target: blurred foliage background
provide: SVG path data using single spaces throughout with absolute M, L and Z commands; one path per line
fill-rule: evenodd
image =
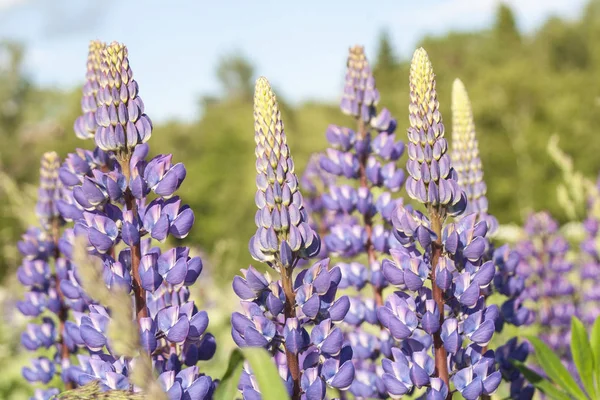
M 549 209 L 559 220 L 566 221 L 566 215 L 557 202 L 555 185 L 563 178 L 545 149 L 553 133 L 560 137 L 560 147 L 573 158 L 576 169 L 593 179 L 600 169 L 598 129 L 600 120 L 600 0 L 591 0 L 579 20 L 548 19 L 536 32 L 526 35 L 519 32 L 511 8 L 500 5 L 492 28 L 474 32 L 451 32 L 441 36 L 423 38 L 420 44 L 428 51 L 438 77 L 438 91 L 447 131 L 451 131 L 450 102 L 452 80 L 458 77 L 466 84 L 473 105 L 491 212 L 503 223 L 520 223 L 530 210 Z M 236 307 L 227 280 L 250 263 L 246 243 L 254 231 L 254 152 L 252 98 L 254 80 L 258 75 L 250 60 L 237 55 L 223 57 L 215 71 L 215 78 L 222 84 L 223 96 L 199 98 L 197 120 L 190 122 L 172 121 L 156 124 L 150 145 L 154 153 L 174 153 L 174 160 L 185 163 L 189 175 L 179 194 L 196 212 L 196 225 L 185 242 L 203 251 L 207 267 L 203 275 L 208 284 L 200 285 L 195 295 L 206 300 L 202 287 L 217 296 L 212 304 L 223 304 L 212 315 L 211 326 L 223 340 L 218 343 L 229 343 L 228 322 L 229 309 Z M 1 42 L 0 47 L 0 207 L 0 276 L 6 289 L 0 289 L 0 303 L 6 312 L 13 308 L 15 282 L 14 273 L 19 262 L 15 244 L 32 218 L 40 156 L 44 151 L 55 150 L 63 157 L 77 147 L 91 147 L 91 142 L 82 142 L 75 137 L 72 126 L 80 111 L 81 88 L 64 91 L 35 86 L 23 71 L 23 48 L 19 43 Z M 326 148 L 324 132 L 329 123 L 351 123 L 338 111 L 337 104 L 306 103 L 292 108 L 281 98 L 287 135 L 297 167 L 301 172 L 311 153 Z M 381 106 L 388 107 L 398 119 L 400 132 L 407 126 L 409 60 L 396 56 L 397 49 L 383 30 L 376 58 L 371 60 L 381 95 Z M 0 324 L 0 360 L 17 356 L 19 332 L 6 317 Z M 19 379 L 19 370 L 15 369 L 0 384 L 0 397 L 19 389 L 26 391 Z M 222 361 L 228 344 L 219 353 Z M 0 374 L 4 374 L 4 362 L 0 362 Z M 144 83 L 140 82 L 142 98 Z

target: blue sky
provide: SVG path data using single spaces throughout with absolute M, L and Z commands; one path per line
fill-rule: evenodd
M 68 88 L 80 84 L 84 77 L 88 40 L 99 39 L 109 42 L 115 40 L 125 43 L 129 49 L 130 61 L 149 115 L 156 121 L 174 118 L 193 119 L 198 113 L 198 97 L 203 94 L 218 94 L 220 89 L 214 71 L 220 57 L 235 52 L 246 54 L 256 67 L 257 74 L 266 76 L 286 99 L 295 103 L 308 100 L 336 101 L 341 87 L 347 48 L 353 44 L 364 44 L 370 57 L 374 55 L 378 36 L 382 28 L 387 28 L 398 53 L 405 57 L 409 56 L 417 42 L 424 34 L 440 34 L 450 30 L 469 30 L 489 26 L 499 0 L 380 0 L 371 2 L 355 0 L 251 1 L 222 0 L 211 2 L 198 0 L 0 0 L 0 39 L 15 39 L 23 41 L 27 46 L 26 71 L 38 84 Z M 551 14 L 570 18 L 578 16 L 586 0 L 507 0 L 516 14 L 520 28 L 527 31 L 534 29 Z

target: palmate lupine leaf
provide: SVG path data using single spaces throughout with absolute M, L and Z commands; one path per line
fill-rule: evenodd
M 562 388 L 566 393 L 571 394 L 573 398 L 580 399 L 586 399 L 588 398 L 578 385 L 567 369 L 564 367 L 560 359 L 542 340 L 537 337 L 532 336 L 528 336 L 527 339 L 533 345 L 538 362 L 550 379 L 553 382 Z
M 258 383 L 258 385 L 263 400 L 287 400 L 290 398 L 285 388 L 277 370 L 268 352 L 262 348 L 248 347 L 241 350 L 246 360 L 249 364 Z
M 570 397 L 564 392 L 555 387 L 551 382 L 545 379 L 532 370 L 528 368 L 525 364 L 519 361 L 513 360 L 512 362 L 520 371 L 527 380 L 531 383 L 539 390 L 552 399 L 559 400 L 570 400 Z
M 591 348 L 590 342 L 587 335 L 586 329 L 582 322 L 573 316 L 571 326 L 571 352 L 581 380 L 586 391 L 590 398 L 597 398 L 596 391 L 594 385 L 594 359 L 591 355 L 593 354 Z
M 225 400 L 234 399 L 240 393 L 237 387 L 242 371 L 242 366 L 244 361 L 244 357 L 242 353 L 239 349 L 235 349 L 230 356 L 227 369 L 223 377 L 220 381 L 214 396 L 214 400 Z

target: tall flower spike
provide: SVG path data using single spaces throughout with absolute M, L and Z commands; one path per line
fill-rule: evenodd
M 23 236 L 23 240 L 17 245 L 23 257 L 23 261 L 17 272 L 18 279 L 27 289 L 24 300 L 16 303 L 20 313 L 30 317 L 42 316 L 40 324 L 30 323 L 21 335 L 21 343 L 28 350 L 35 351 L 41 348 L 56 349 L 56 355 L 50 359 L 41 356 L 32 361 L 32 367 L 25 367 L 22 371 L 24 377 L 31 382 L 40 381 L 45 384 L 52 380 L 55 374 L 59 374 L 65 383 L 65 388 L 72 388 L 73 383 L 68 377 L 71 353 L 75 353 L 77 349 L 66 329 L 69 309 L 72 304 L 64 295 L 62 287 L 68 275 L 73 273 L 73 268 L 68 259 L 62 255 L 59 243 L 60 227 L 64 221 L 59 214 L 56 204 L 62 196 L 63 188 L 58 179 L 58 170 L 60 166 L 60 160 L 56 152 L 49 152 L 42 155 L 40 171 L 40 182 L 36 212 L 42 228 L 30 228 Z M 55 389 L 48 389 L 48 393 L 54 393 Z M 49 316 L 55 314 L 55 319 Z
M 428 387 L 425 398 L 447 398 L 452 383 L 465 399 L 472 399 L 491 395 L 498 387 L 502 375 L 494 369 L 494 352 L 486 349 L 493 335 L 499 312 L 496 305 L 487 306 L 485 294 L 495 274 L 494 263 L 485 260 L 487 225 L 474 214 L 468 215 L 453 223 L 447 221 L 446 215 L 460 215 L 466 206 L 466 196 L 458 185 L 456 172 L 452 169 L 436 94 L 434 76 L 431 65 L 424 50 L 418 48 L 413 58 L 410 73 L 410 120 L 407 170 L 411 176 L 407 184 L 407 193 L 427 207 L 427 215 L 398 203 L 391 216 L 395 230 L 394 236 L 405 247 L 391 250 L 392 260 L 383 260 L 383 274 L 391 284 L 402 290 L 391 294 L 384 305 L 377 309 L 379 321 L 400 344 L 392 345 L 402 350 L 393 355 L 395 366 L 387 360 L 384 365 L 384 383 L 390 395 L 397 396 L 404 394 L 413 387 Z M 403 373 L 402 368 L 410 369 L 410 379 Z
M 320 248 L 320 239 L 308 223 L 308 218 L 303 206 L 303 200 L 298 188 L 298 180 L 294 172 L 294 164 L 289 152 L 287 141 L 276 98 L 267 80 L 261 77 L 257 80 L 254 101 L 255 137 L 256 147 L 257 191 L 255 200 L 258 208 L 255 220 L 258 229 L 250 242 L 250 252 L 255 260 L 267 263 L 277 269 L 292 267 L 298 259 L 311 257 L 317 254 Z
M 409 137 L 407 170 L 410 176 L 407 180 L 406 185 L 407 192 L 410 197 L 432 208 L 443 218 L 446 213 L 457 215 L 462 213 L 466 205 L 466 196 L 458 185 L 456 173 L 451 166 L 450 157 L 446 154 L 448 145 L 444 135 L 445 131 L 437 99 L 435 75 L 431 63 L 425 50 L 421 48 L 415 51 L 411 64 L 409 81 L 410 91 L 409 120 L 408 139 Z
M 59 173 L 62 184 L 70 191 L 59 208 L 65 219 L 74 221 L 74 229 L 66 229 L 59 243 L 61 250 L 71 258 L 78 256 L 77 267 L 65 272 L 59 287 L 72 306 L 74 321 L 66 321 L 67 337 L 75 348 L 82 348 L 88 356 L 80 354 L 76 363 L 61 370 L 70 383 L 81 385 L 98 380 L 102 391 L 112 389 L 142 392 L 152 398 L 160 398 L 155 393 L 159 386 L 171 399 L 211 399 L 215 386 L 211 378 L 200 373 L 196 365 L 198 361 L 211 359 L 216 349 L 215 339 L 208 331 L 209 317 L 191 301 L 188 287 L 198 279 L 203 267 L 201 258 L 192 256 L 188 247 L 167 248 L 155 245 L 171 236 L 180 239 L 186 237 L 194 223 L 194 213 L 175 193 L 186 178 L 186 170 L 182 163 L 173 164 L 171 155 L 160 154 L 148 160 L 149 145 L 143 143 L 149 138 L 151 125 L 143 109 L 143 104 L 137 95 L 138 87 L 132 76 L 125 47 L 114 42 L 103 51 L 97 119 L 99 126 L 95 138 L 99 148 L 92 152 L 79 149 L 68 157 Z M 22 308 L 30 314 L 35 313 L 40 296 L 33 296 Z M 153 370 L 160 375 L 157 381 L 152 378 Z M 29 270 L 22 277 L 29 282 Z M 22 246 L 30 254 L 30 246 Z
M 392 211 L 403 200 L 395 198 L 394 193 L 400 190 L 404 182 L 405 174 L 397 162 L 403 154 L 405 145 L 395 134 L 397 123 L 388 109 L 376 110 L 379 97 L 375 80 L 362 46 L 354 46 L 349 49 L 345 86 L 340 107 L 343 113 L 354 117 L 354 127 L 329 125 L 325 133 L 329 145 L 325 153 L 319 155 L 318 175 L 314 171 L 314 166 L 308 164 L 302 181 L 304 193 L 311 193 L 312 218 L 319 222 L 319 230 L 324 236 L 322 254 L 343 259 L 338 265 L 342 274 L 339 287 L 346 289 L 351 287 L 357 292 L 350 299 L 350 309 L 340 327 L 344 332 L 344 339 L 353 346 L 353 361 L 356 372 L 354 380 L 348 390 L 356 398 L 388 398 L 377 367 L 381 353 L 390 357 L 391 337 L 378 319 L 376 309 L 384 304 L 383 292 L 388 283 L 382 272 L 381 256 L 389 253 L 392 248 L 401 246 L 392 233 L 391 221 Z M 361 290 L 367 285 L 371 291 Z
M 329 268 L 329 259 L 322 260 L 293 276 L 294 267 L 300 258 L 310 258 L 318 253 L 320 245 L 319 235 L 309 226 L 283 127 L 276 98 L 265 78 L 259 78 L 256 84 L 254 113 L 255 125 L 257 182 L 256 204 L 259 208 L 256 215 L 257 232 L 250 240 L 249 247 L 253 258 L 269 265 L 279 272 L 281 279 L 272 280 L 269 274 L 262 274 L 252 267 L 242 270 L 244 277 L 236 276 L 233 282 L 233 289 L 240 299 L 243 311 L 231 314 L 232 337 L 239 347 L 263 347 L 270 351 L 292 399 L 324 400 L 326 386 L 342 390 L 352 383 L 355 371 L 352 360 L 352 349 L 344 342 L 341 330 L 336 326 L 345 316 L 350 306 L 347 296 L 335 300 L 338 285 L 341 279 L 340 267 Z M 238 386 L 244 399 L 260 398 L 249 371 L 245 371 Z
M 347 65 L 346 81 L 340 107 L 345 114 L 360 118 L 365 122 L 369 122 L 375 114 L 375 107 L 379 100 L 379 93 L 375 87 L 375 82 L 364 52 L 364 47 L 360 46 L 355 46 L 350 49 Z
M 98 107 L 96 114 L 97 129 L 95 139 L 97 146 L 104 151 L 114 151 L 117 157 L 124 158 L 131 153 L 136 145 L 147 142 L 151 136 L 152 124 L 149 118 L 144 112 L 144 104 L 138 94 L 138 84 L 133 78 L 133 74 L 129 64 L 127 47 L 114 41 L 102 51 L 99 81 L 99 89 L 97 97 Z
M 83 114 L 77 118 L 74 125 L 74 129 L 77 137 L 81 139 L 88 139 L 93 138 L 97 128 L 95 113 L 98 107 L 97 96 L 99 89 L 99 80 L 101 57 L 103 51 L 106 47 L 106 44 L 98 40 L 90 41 L 87 65 L 86 81 L 83 87 L 83 95 L 81 101 L 81 107 Z
M 479 154 L 478 141 L 477 141 L 473 115 L 470 101 L 464 84 L 457 78 L 453 83 L 452 96 L 452 112 L 453 120 L 452 143 L 452 165 L 458 176 L 458 184 L 465 192 L 467 200 L 466 214 L 476 213 L 487 221 L 491 232 L 497 228 L 497 222 L 494 217 L 488 215 L 488 201 L 486 195 L 487 188 L 483 178 L 483 169 Z
M 518 268 L 526 276 L 525 287 L 521 297 L 526 303 L 534 309 L 535 322 L 539 325 L 539 337 L 567 364 L 573 366 L 568 341 L 563 340 L 570 335 L 571 316 L 579 316 L 581 301 L 587 294 L 585 289 L 584 276 L 577 276 L 577 265 L 568 258 L 569 246 L 569 241 L 560 233 L 558 224 L 548 212 L 539 212 L 528 216 L 524 228 L 527 237 L 516 245 L 521 258 Z M 577 287 L 572 283 L 577 281 Z

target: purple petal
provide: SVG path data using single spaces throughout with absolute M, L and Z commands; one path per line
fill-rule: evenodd
M 182 315 L 176 323 L 170 328 L 166 334 L 166 338 L 171 342 L 180 343 L 184 342 L 189 332 L 190 327 L 190 323 L 186 315 Z
M 206 331 L 209 321 L 208 314 L 204 311 L 200 311 L 193 316 L 190 321 L 190 327 L 188 337 L 189 335 L 190 340 L 198 340 L 202 334 Z
M 175 219 L 172 224 L 169 231 L 175 238 L 181 239 L 186 237 L 191 229 L 195 220 L 193 211 L 189 208 L 184 208 Z
M 355 369 L 353 364 L 351 361 L 347 361 L 340 367 L 339 371 L 335 374 L 333 378 L 329 383 L 330 386 L 343 390 L 349 388 L 353 381 L 355 376 Z
M 319 311 L 320 307 L 320 300 L 318 295 L 316 294 L 315 294 L 309 298 L 302 307 L 302 309 L 305 315 L 311 319 L 316 317 Z
M 212 381 L 210 377 L 206 376 L 200 376 L 187 388 L 185 392 L 189 397 L 190 400 L 202 400 L 206 399 L 211 389 Z
M 343 320 L 347 313 L 350 307 L 350 302 L 348 296 L 343 296 L 336 300 L 329 310 L 329 316 L 333 322 L 338 322 Z
M 80 328 L 80 334 L 83 340 L 88 347 L 93 348 L 102 348 L 106 343 L 106 337 L 100 332 L 99 332 L 90 325 L 82 325 Z

